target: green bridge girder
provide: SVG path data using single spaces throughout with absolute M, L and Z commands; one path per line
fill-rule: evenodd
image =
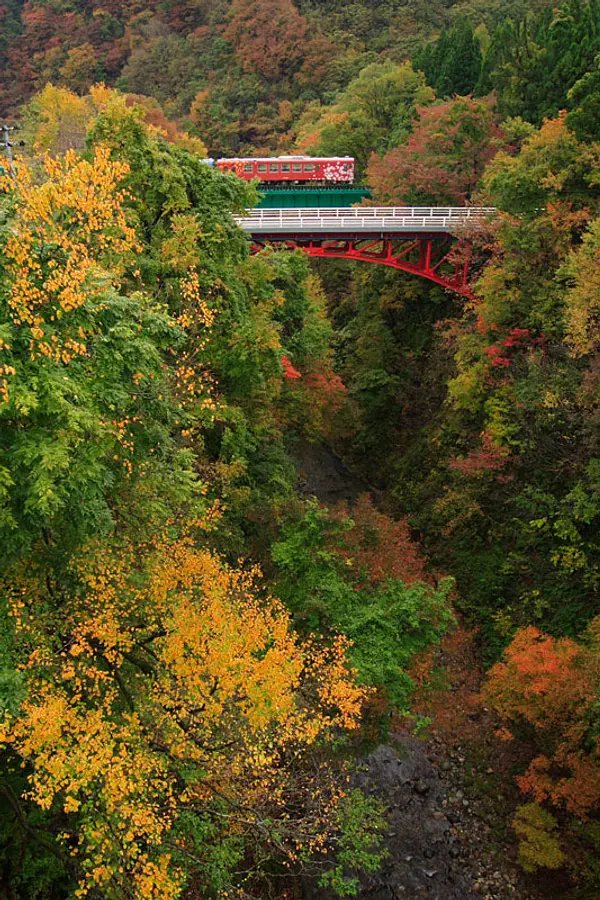
M 260 192 L 261 199 L 256 208 L 261 209 L 316 208 L 329 208 L 350 207 L 371 196 L 370 191 L 367 187 L 354 186 L 330 188 L 324 187 L 306 188 L 291 186 L 292 187 L 270 188 L 263 187 Z

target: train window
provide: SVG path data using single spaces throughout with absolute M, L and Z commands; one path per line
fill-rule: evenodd
M 290 164 L 288 163 L 282 163 L 281 167 L 281 171 L 284 172 L 290 172 Z
M 267 170 L 267 164 L 265 163 L 259 163 L 257 168 L 258 172 L 266 172 Z
M 293 170 L 293 172 L 302 172 L 302 164 L 295 163 L 292 168 Z
M 279 164 L 277 163 L 270 163 L 269 166 L 269 171 L 273 173 L 275 173 L 279 172 Z
M 306 163 L 308 164 L 304 164 L 304 170 L 306 173 L 310 172 L 314 172 L 315 169 L 314 164 Z
M 251 164 L 245 164 L 244 167 L 244 172 L 250 172 L 250 174 L 253 170 L 253 165 Z
M 346 172 L 349 170 L 349 165 L 346 163 L 344 163 L 342 167 L 342 169 L 345 173 Z

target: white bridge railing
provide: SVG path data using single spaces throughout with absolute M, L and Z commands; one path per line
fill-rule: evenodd
M 235 217 L 236 222 L 249 234 L 257 236 L 262 235 L 310 233 L 315 234 L 371 233 L 453 232 L 468 224 L 486 219 L 495 213 L 495 208 L 471 207 L 349 207 L 345 208 L 315 208 L 259 209 L 251 210 L 243 217 Z

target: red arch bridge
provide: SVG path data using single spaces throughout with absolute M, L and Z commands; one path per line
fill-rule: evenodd
M 253 252 L 258 252 L 268 245 L 277 244 L 292 249 L 299 249 L 316 258 L 337 258 L 359 260 L 388 266 L 418 275 L 468 297 L 472 296 L 468 283 L 469 249 L 468 234 L 496 211 L 492 208 L 377 207 L 256 209 L 241 217 L 235 220 L 250 237 Z

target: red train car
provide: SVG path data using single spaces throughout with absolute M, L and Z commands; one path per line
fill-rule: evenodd
M 249 181 L 256 178 L 265 183 L 320 183 L 324 184 L 343 183 L 354 183 L 354 157 L 327 157 L 319 158 L 304 156 L 279 156 L 281 157 L 258 158 L 219 159 L 215 162 L 217 168 L 225 172 L 233 172 L 245 180 Z

